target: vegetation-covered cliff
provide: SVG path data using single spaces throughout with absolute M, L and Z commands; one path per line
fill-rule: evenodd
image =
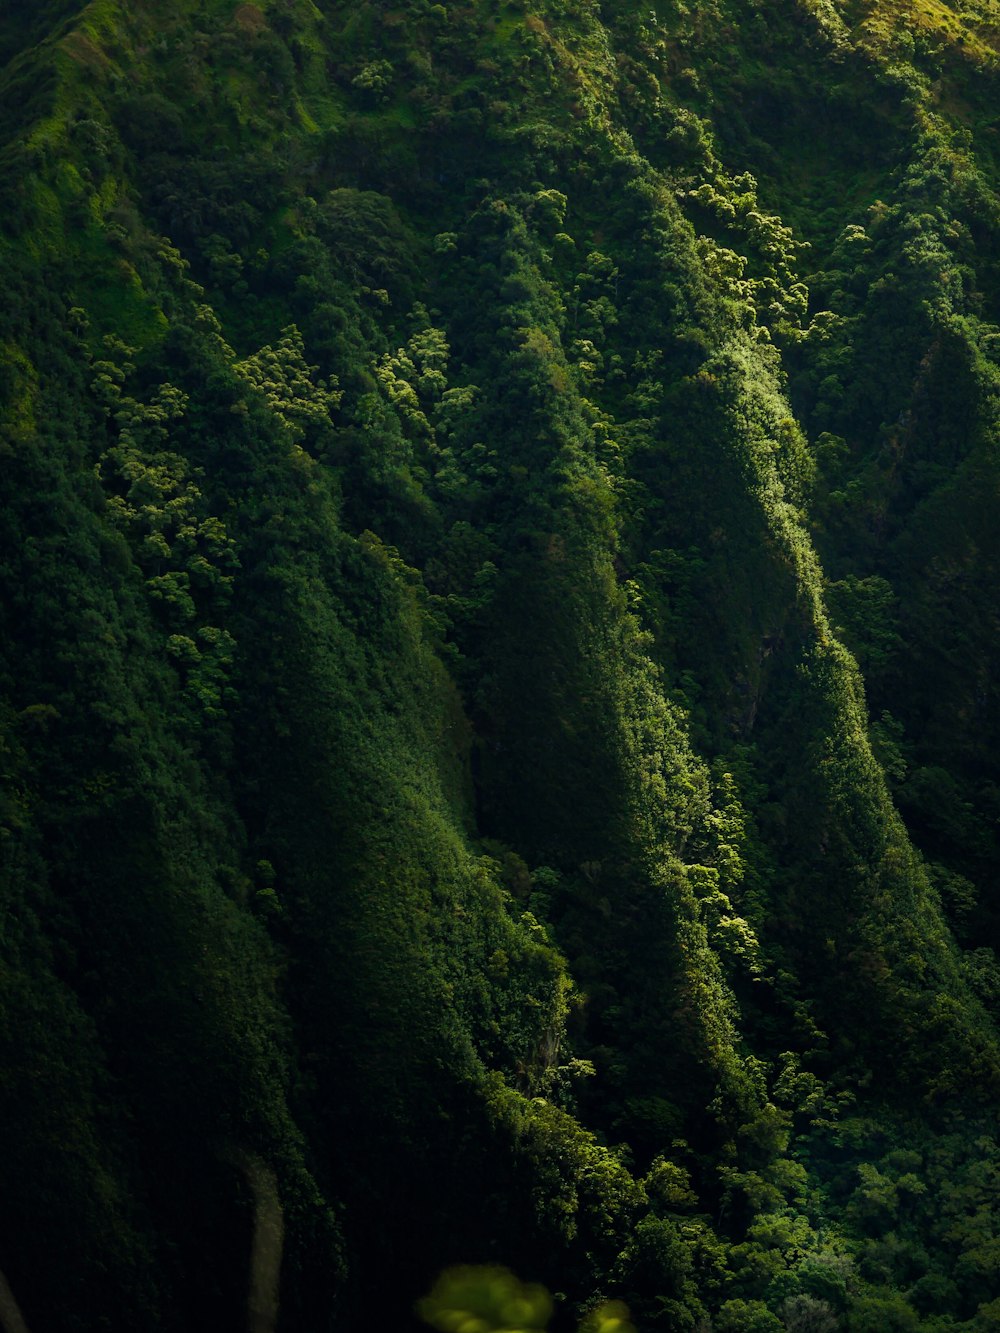
M 639 1331 L 873 1333 L 1000 1328 L 1000 610 L 1000 11 L 988 0 L 644 0 L 401 1 L 46 0 L 0 11 L 0 1172 L 0 1327 L 44 1333 L 417 1329 L 416 1301 L 451 1263 L 500 1263 L 553 1291 L 558 1329 L 609 1297 L 626 1300 Z

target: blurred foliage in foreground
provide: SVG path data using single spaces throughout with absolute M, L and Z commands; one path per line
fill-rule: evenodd
M 443 1333 L 545 1333 L 552 1315 L 554 1303 L 545 1288 L 538 1284 L 524 1284 L 508 1271 L 498 1267 L 470 1266 L 450 1269 L 440 1276 L 429 1294 L 418 1303 L 418 1312 L 427 1324 Z M 579 1333 L 636 1333 L 623 1303 L 612 1301 L 602 1303 L 585 1316 L 579 1327 Z

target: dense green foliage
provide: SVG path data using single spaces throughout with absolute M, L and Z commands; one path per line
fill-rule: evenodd
M 630 1317 L 638 1332 L 982 1331 L 1000 1326 L 1000 619 L 1000 149 L 1000 10 L 923 0 L 471 1 L 464 3 L 46 0 L 0 12 L 0 1017 L 0 1323 L 7 1329 L 6 1285 L 33 1331 L 417 1329 L 417 1303 L 450 1264 L 503 1265 L 554 1293 L 519 1317 L 565 1330 Z M 444 1281 L 422 1312 L 477 1310 L 474 1280 L 461 1301 Z

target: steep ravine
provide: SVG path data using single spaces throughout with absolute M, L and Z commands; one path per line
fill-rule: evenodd
M 5 1331 L 418 1329 L 415 1302 L 450 1264 L 501 1264 L 554 1293 L 557 1330 L 609 1297 L 626 1301 L 638 1332 L 985 1331 L 996 1321 L 998 1030 L 995 538 L 1000 224 L 994 156 L 998 15 L 935 4 L 744 3 L 403 5 L 95 0 L 0 17 L 0 453 L 0 1131 L 0 1323 Z

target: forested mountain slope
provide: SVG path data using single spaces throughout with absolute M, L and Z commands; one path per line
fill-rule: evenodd
M 987 1331 L 1000 1326 L 1000 833 L 1000 195 L 1000 10 L 928 0 L 430 3 L 56 0 L 0 13 L 0 876 L 0 1327 L 63 1331 L 417 1329 L 416 1301 L 448 1264 L 500 1263 L 555 1292 L 556 1329 L 610 1297 L 627 1300 L 637 1330 Z

